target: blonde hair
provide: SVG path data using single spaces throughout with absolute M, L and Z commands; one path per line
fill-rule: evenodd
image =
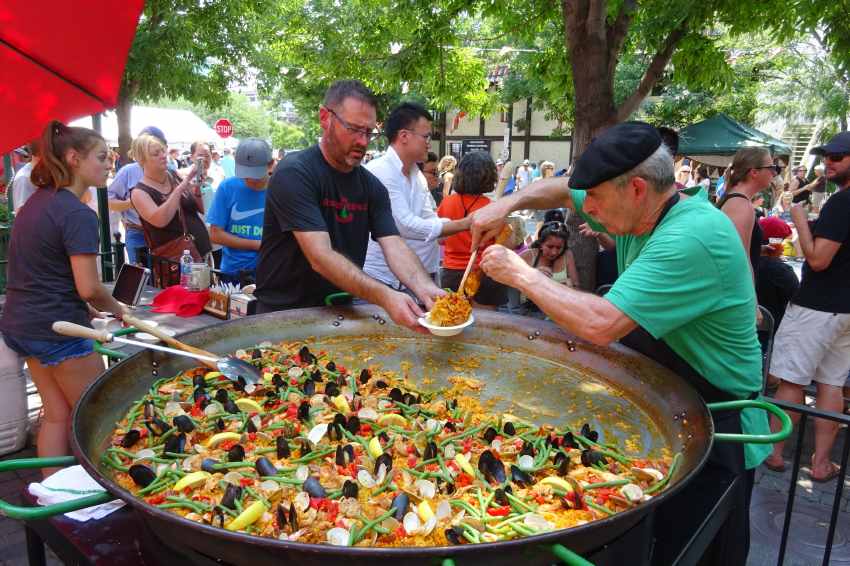
M 454 156 L 446 155 L 439 161 L 437 170 L 439 175 L 446 172 L 453 172 L 457 164 L 457 160 Z
M 133 140 L 129 156 L 143 167 L 156 148 L 160 148 L 164 151 L 167 149 L 160 139 L 150 134 L 142 134 Z
M 549 161 L 545 161 L 540 164 L 541 177 L 542 176 L 547 178 L 546 171 L 549 170 L 553 173 L 551 174 L 554 175 L 554 163 Z

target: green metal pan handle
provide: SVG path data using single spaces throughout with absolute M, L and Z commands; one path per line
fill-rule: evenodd
M 126 353 L 104 347 L 102 343 L 96 341 L 94 345 L 94 350 L 100 354 L 118 360 L 128 357 Z M 129 327 L 120 329 L 112 333 L 115 336 L 121 336 L 131 334 L 137 332 L 136 327 Z
M 109 502 L 116 498 L 106 491 L 70 501 L 47 506 L 31 507 L 16 506 L 0 500 L 0 515 L 14 519 L 28 521 L 45 519 L 62 514 Z M 77 464 L 75 456 L 62 456 L 47 458 L 33 458 L 10 460 L 0 462 L 0 473 L 14 470 L 53 467 L 62 467 Z
M 337 299 L 349 299 L 353 296 L 349 293 L 345 292 L 340 292 L 334 293 L 327 295 L 324 299 L 324 305 L 330 307 L 334 306 L 333 301 Z
M 551 551 L 561 563 L 567 566 L 594 566 L 593 564 L 574 552 L 559 544 L 556 544 L 550 547 Z M 442 561 L 441 566 L 456 566 L 454 559 L 447 558 Z
M 772 444 L 785 440 L 791 433 L 794 428 L 790 418 L 784 411 L 774 404 L 761 400 L 737 400 L 731 401 L 712 403 L 707 404 L 710 411 L 737 410 L 751 408 L 761 409 L 773 414 L 780 419 L 782 426 L 781 430 L 767 435 L 757 435 L 718 433 L 714 434 L 714 440 L 721 442 L 764 444 Z

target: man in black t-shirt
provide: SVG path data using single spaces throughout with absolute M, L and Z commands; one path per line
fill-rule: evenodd
M 423 313 L 411 296 L 394 290 L 367 276 L 362 270 L 370 235 L 381 246 L 391 272 L 430 309 L 436 296 L 444 293 L 433 282 L 417 257 L 400 238 L 392 214 L 387 191 L 377 178 L 360 165 L 370 141 L 376 137 L 376 99 L 360 81 L 335 82 L 326 93 L 319 115 L 323 134 L 319 144 L 289 157 L 277 167 L 268 187 L 263 232 L 257 268 L 258 313 L 322 305 L 326 296 L 341 290 L 381 306 L 396 323 L 418 331 L 425 331 L 416 321 Z
M 842 389 L 850 369 L 850 132 L 842 132 L 825 145 L 813 149 L 812 153 L 825 156 L 826 178 L 841 188 L 825 204 L 818 218 L 810 229 L 806 210 L 799 204 L 792 206 L 791 215 L 798 232 L 799 242 L 805 257 L 800 288 L 789 306 L 775 339 L 771 373 L 782 380 L 776 395 L 778 399 L 803 403 L 803 388 L 813 380 L 817 382 L 817 407 L 822 410 L 841 413 L 843 409 Z M 828 481 L 838 474 L 839 467 L 829 459 L 838 424 L 819 418 L 815 422 L 815 451 L 812 457 L 811 478 L 815 481 Z M 783 443 L 777 443 L 765 465 L 775 469 L 784 467 L 782 456 Z M 774 430 L 779 428 L 778 420 L 772 418 L 771 426 Z

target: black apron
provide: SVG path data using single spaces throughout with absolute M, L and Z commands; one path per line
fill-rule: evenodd
M 682 517 L 692 516 L 696 508 L 703 508 L 694 502 L 705 500 L 710 490 L 706 489 L 706 483 L 717 483 L 718 470 L 722 471 L 724 477 L 738 477 L 740 488 L 736 493 L 735 503 L 725 524 L 720 530 L 700 563 L 721 566 L 745 565 L 749 547 L 749 497 L 752 487 L 752 473 L 748 473 L 745 467 L 744 451 L 741 444 L 715 442 L 704 469 L 690 481 L 687 487 L 660 506 L 655 513 L 655 540 L 652 563 L 659 566 L 671 564 L 680 550 L 683 542 L 694 533 L 676 532 L 676 526 L 682 523 Z M 620 340 L 622 344 L 643 354 L 674 372 L 690 384 L 707 403 L 738 399 L 713 385 L 664 342 L 651 336 L 645 329 L 638 327 Z M 739 411 L 724 411 L 712 414 L 715 432 L 742 434 Z M 666 203 L 650 235 L 679 200 L 678 191 Z

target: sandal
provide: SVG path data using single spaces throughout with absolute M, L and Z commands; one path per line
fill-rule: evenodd
M 827 475 L 822 478 L 818 478 L 811 474 L 811 471 L 809 474 L 810 479 L 814 482 L 821 483 L 826 483 L 831 481 L 836 478 L 840 474 L 840 469 L 838 465 L 832 464 L 832 469 Z
M 779 473 L 784 473 L 786 468 L 784 460 L 781 465 L 771 464 L 767 459 L 762 464 L 770 470 Z

